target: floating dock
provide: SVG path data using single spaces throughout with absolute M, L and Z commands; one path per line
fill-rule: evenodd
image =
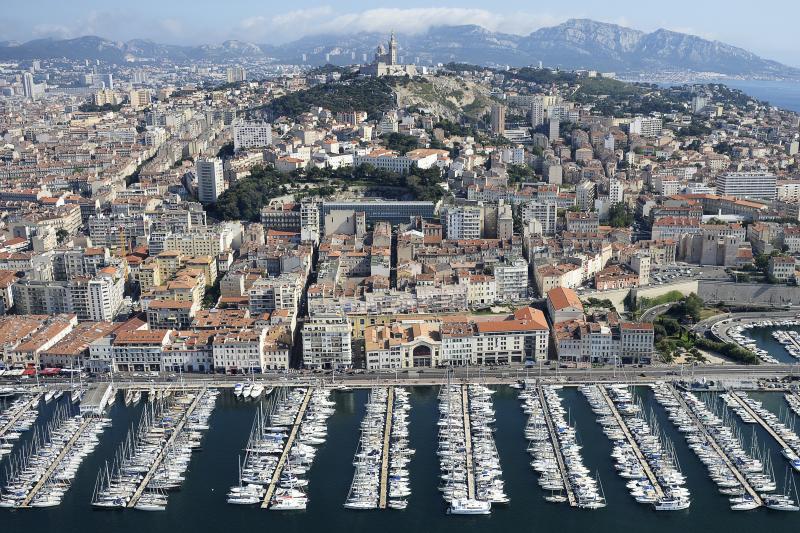
M 468 385 L 464 384 L 462 387 L 462 406 L 465 440 L 466 467 L 468 498 L 472 500 L 475 498 L 475 486 L 472 445 L 471 425 L 470 418 Z
M 687 404 L 684 399 L 674 388 L 670 383 L 666 385 L 672 392 L 674 396 L 689 415 L 705 437 L 707 441 L 722 459 L 744 489 L 759 505 L 763 504 L 762 499 L 752 487 L 739 469 L 735 465 L 709 432 L 705 426 L 697 417 L 694 412 Z
M 381 464 L 379 494 L 379 509 L 387 509 L 388 477 L 391 434 L 393 415 L 394 393 L 394 387 L 388 387 L 387 402 L 387 406 L 385 418 Z
M 313 390 L 310 386 L 306 391 L 305 395 L 294 421 L 291 431 L 288 437 L 283 451 L 276 466 L 263 500 L 261 507 L 265 509 L 271 505 L 271 500 L 276 488 L 291 449 L 298 432 L 312 395 Z
M 31 409 L 38 405 L 42 397 L 41 393 L 33 395 L 27 403 L 17 411 L 8 423 L 0 429 L 0 438 L 1 438 L 12 429 L 23 415 Z
M 149 470 L 141 482 L 128 503 L 127 507 L 131 508 L 135 507 L 150 481 L 165 458 L 167 450 L 171 447 L 177 438 L 181 433 L 187 421 L 199 403 L 206 389 L 204 388 L 196 392 L 195 398 L 189 406 L 184 412 L 180 420 L 176 425 L 171 435 L 163 446 Z
M 544 416 L 550 435 L 551 442 L 554 448 L 556 458 L 559 468 L 560 473 L 568 499 L 569 505 L 573 507 L 577 506 L 577 502 L 572 485 L 569 479 L 563 457 L 560 442 L 557 436 L 555 428 L 551 418 L 550 409 L 546 399 L 541 385 L 537 385 L 536 389 L 541 403 Z
M 93 383 L 86 392 L 80 403 L 80 411 L 82 415 L 91 415 L 98 416 L 102 414 L 110 398 L 115 392 L 112 384 L 108 382 L 102 383 Z
M 664 497 L 664 492 L 657 478 L 651 469 L 649 464 L 643 455 L 637 442 L 632 435 L 628 426 L 624 421 L 614 403 L 609 396 L 604 384 L 597 387 L 610 409 L 613 416 L 616 420 L 624 434 L 627 441 L 632 448 L 637 459 L 654 489 L 658 498 L 661 499 Z

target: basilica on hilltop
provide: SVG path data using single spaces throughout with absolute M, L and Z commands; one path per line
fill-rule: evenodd
M 398 42 L 393 31 L 388 43 L 388 48 L 382 44 L 377 48 L 373 62 L 369 65 L 361 69 L 362 73 L 374 76 L 413 76 L 418 74 L 415 64 L 400 64 L 398 61 Z

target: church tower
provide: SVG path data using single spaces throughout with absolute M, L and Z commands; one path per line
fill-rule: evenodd
M 397 41 L 394 32 L 392 31 L 389 43 L 389 64 L 394 65 L 398 64 L 397 45 Z

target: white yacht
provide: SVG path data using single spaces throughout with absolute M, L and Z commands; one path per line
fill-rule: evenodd
M 451 506 L 447 509 L 449 514 L 464 515 L 487 515 L 491 513 L 491 502 L 472 499 L 456 499 L 451 502 Z

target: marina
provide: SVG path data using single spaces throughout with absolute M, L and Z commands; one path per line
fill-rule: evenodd
M 414 450 L 408 447 L 408 423 L 407 418 L 409 409 L 408 394 L 404 389 L 391 386 L 371 388 L 365 416 L 361 423 L 361 433 L 358 449 L 353 461 L 355 473 L 344 507 L 353 510 L 378 509 L 404 509 L 407 505 L 406 499 L 411 493 L 408 483 L 409 473 L 407 467 Z
M 787 423 L 782 422 L 778 417 L 762 406 L 760 402 L 747 396 L 745 392 L 729 392 L 729 397 L 739 404 L 743 410 L 775 440 L 781 448 L 781 454 L 789 463 L 794 470 L 800 472 L 800 437 L 788 425 L 788 416 Z
M 509 500 L 505 492 L 499 458 L 495 445 L 491 426 L 495 420 L 491 397 L 494 391 L 483 385 L 478 384 L 448 385 L 440 389 L 439 451 L 442 485 L 440 489 L 445 500 L 449 505 L 447 512 L 451 514 L 478 515 L 491 513 L 493 504 L 506 504 Z
M 800 416 L 800 395 L 795 391 L 791 391 L 784 394 L 784 398 L 789 406 L 790 410 L 797 416 Z
M 7 455 L 11 454 L 14 447 L 14 443 L 19 440 L 23 433 L 29 430 L 33 425 L 37 419 L 38 413 L 37 407 L 44 395 L 40 393 L 30 394 L 20 396 L 12 401 L 0 414 L 0 462 Z
M 270 426 L 265 428 L 268 437 L 272 439 L 273 447 L 265 449 L 270 450 L 282 449 L 273 468 L 269 467 L 276 455 L 268 453 L 266 458 L 267 472 L 273 470 L 261 503 L 262 508 L 273 510 L 305 510 L 308 503 L 308 498 L 303 489 L 309 484 L 308 480 L 302 477 L 307 472 L 314 460 L 317 448 L 327 440 L 326 420 L 333 414 L 333 403 L 330 399 L 330 390 L 325 387 L 292 390 L 270 417 Z M 288 437 L 285 432 L 286 428 L 290 428 Z
M 108 419 L 86 419 L 71 413 L 71 404 L 63 403 L 57 407 L 55 415 L 42 432 L 37 429 L 33 437 L 12 461 L 0 501 L 0 507 L 50 507 L 59 505 L 64 494 L 68 489 L 77 469 L 85 456 L 92 452 L 98 442 L 98 436 L 109 423 Z
M 733 436 L 722 425 L 722 421 L 714 415 L 694 396 L 688 392 L 678 392 L 670 385 L 657 383 L 654 387 L 655 397 L 668 412 L 671 420 L 685 436 L 689 446 L 706 466 L 710 476 L 719 488 L 719 492 L 732 497 L 731 510 L 749 510 L 757 508 L 762 502 L 759 495 L 736 464 L 744 464 L 743 450 L 737 455 L 731 455 L 738 450 L 733 447 Z M 724 449 L 719 443 L 725 444 Z
M 770 474 L 766 472 L 765 465 L 756 455 L 760 454 L 752 440 L 749 453 L 741 438 L 741 430 L 733 423 L 730 411 L 723 411 L 721 417 L 718 413 L 718 403 L 710 400 L 708 405 L 691 393 L 685 392 L 678 397 L 702 426 L 712 441 L 717 452 L 725 460 L 730 471 L 734 473 L 739 485 L 729 483 L 728 488 L 734 489 L 731 495 L 740 498 L 731 501 L 731 509 L 736 511 L 751 510 L 763 505 L 763 494 L 776 490 L 776 485 Z
M 606 433 L 616 443 L 613 455 L 617 463 L 616 467 L 621 477 L 628 479 L 627 486 L 635 500 L 640 503 L 651 504 L 656 511 L 677 511 L 687 509 L 691 503 L 690 492 L 685 486 L 685 478 L 679 468 L 673 444 L 659 429 L 658 423 L 652 413 L 646 418 L 640 403 L 634 401 L 633 396 L 626 385 L 595 386 L 604 401 L 611 418 L 605 417 L 601 421 Z M 591 402 L 595 408 L 602 411 L 602 403 L 598 402 L 595 395 Z M 592 398 L 595 393 L 587 388 L 587 398 Z
M 437 390 L 430 387 L 408 387 L 408 447 L 417 450 L 408 463 L 408 487 L 413 493 L 404 509 L 387 513 L 360 513 L 342 507 L 354 477 L 353 455 L 360 442 L 359 428 L 367 413 L 371 389 L 355 389 L 351 392 L 330 392 L 336 409 L 329 419 L 326 444 L 317 448 L 316 458 L 301 477 L 309 482 L 302 489 L 312 503 L 304 513 L 269 513 L 268 526 L 298 531 L 336 520 L 352 520 L 356 527 L 377 527 L 393 532 L 419 527 L 448 531 L 471 529 L 480 523 L 489 529 L 517 527 L 531 520 L 565 520 L 565 528 L 590 527 L 602 531 L 613 531 L 622 525 L 646 527 L 659 532 L 678 527 L 746 527 L 766 527 L 781 532 L 795 524 L 796 513 L 775 513 L 762 504 L 761 511 L 743 513 L 731 511 L 727 495 L 721 495 L 707 467 L 696 456 L 649 388 L 630 388 L 634 405 L 640 403 L 643 413 L 655 410 L 664 433 L 671 436 L 692 496 L 691 508 L 662 517 L 649 505 L 638 505 L 629 495 L 628 480 L 616 475 L 615 460 L 608 458 L 614 443 L 604 437 L 598 417 L 577 387 L 554 388 L 568 425 L 575 429 L 584 465 L 602 485 L 608 507 L 591 512 L 567 511 L 567 505 L 555 505 L 544 498 L 554 492 L 540 487 L 531 471 L 531 458 L 522 437 L 529 415 L 520 410 L 520 394 L 527 391 L 497 386 L 491 396 L 496 430 L 493 434 L 502 467 L 504 488 L 514 505 L 491 505 L 491 516 L 448 517 L 437 495 L 437 462 L 439 405 Z M 144 401 L 126 406 L 122 391 L 106 415 L 114 421 L 102 434 L 97 449 L 85 459 L 60 505 L 47 510 L 34 510 L 16 515 L 0 508 L 1 519 L 12 527 L 28 524 L 36 532 L 47 516 L 62 517 L 65 524 L 86 522 L 92 527 L 104 527 L 127 532 L 144 527 L 159 531 L 159 523 L 147 517 L 167 515 L 176 519 L 193 509 L 202 519 L 200 527 L 243 527 L 257 523 L 256 509 L 226 504 L 226 491 L 237 482 L 237 468 L 244 458 L 238 456 L 262 408 L 265 416 L 263 427 L 270 427 L 269 416 L 274 397 L 248 402 L 235 399 L 231 390 L 221 393 L 203 440 L 204 453 L 194 457 L 178 492 L 169 492 L 169 506 L 160 513 L 85 513 L 92 498 L 94 478 L 126 440 L 129 426 L 159 402 Z M 785 402 L 782 393 L 762 393 L 754 397 L 776 412 Z M 38 426 L 52 420 L 57 404 L 42 404 Z M 725 411 L 718 394 L 702 393 L 700 402 L 713 400 L 719 413 Z M 742 428 L 749 443 L 750 429 L 730 412 L 726 423 Z M 456 386 L 459 411 L 463 404 L 462 384 Z M 535 386 L 527 389 L 539 398 Z M 286 394 L 278 387 L 273 395 Z M 761 440 L 762 447 L 773 440 Z M 395 386 L 395 395 L 403 388 Z M 379 431 L 381 440 L 385 425 Z
M 118 450 L 111 469 L 107 464 L 98 474 L 92 504 L 96 508 L 133 508 L 144 511 L 163 511 L 167 507 L 167 491 L 180 489 L 184 473 L 188 467 L 192 451 L 200 448 L 202 432 L 208 429 L 207 423 L 216 402 L 219 391 L 204 388 L 199 390 L 184 390 L 171 392 L 151 401 L 143 411 L 137 430 L 129 433 Z
M 605 498 L 596 478 L 589 475 L 589 470 L 584 466 L 580 451 L 581 447 L 577 441 L 577 434 L 575 430 L 566 419 L 566 411 L 562 406 L 557 387 L 550 385 L 538 385 L 537 390 L 545 422 L 548 428 L 552 447 L 569 504 L 585 509 L 600 509 L 606 506 Z M 552 493 L 544 499 L 551 502 L 558 503 L 560 495 Z M 545 477 L 544 487 L 553 482 Z
M 776 330 L 772 332 L 772 337 L 782 345 L 783 345 L 787 352 L 795 358 L 800 360 L 800 333 L 794 330 Z

